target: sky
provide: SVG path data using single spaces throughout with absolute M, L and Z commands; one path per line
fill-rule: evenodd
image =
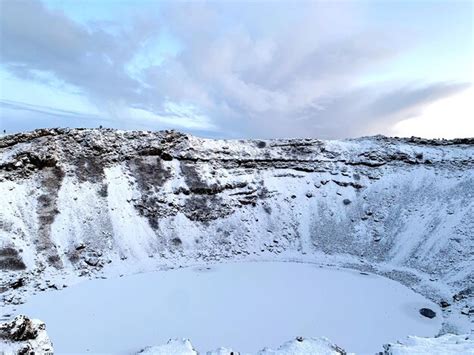
M 391 136 L 418 136 L 432 138 L 474 137 L 474 0 L 442 0 L 262 1 L 231 1 L 81 0 L 0 0 L 0 129 L 9 133 L 47 127 L 105 127 L 140 130 L 174 129 L 204 137 L 233 138 L 265 138 L 302 137 L 337 139 L 379 134 Z

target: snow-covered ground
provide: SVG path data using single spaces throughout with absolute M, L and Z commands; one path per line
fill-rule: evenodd
M 435 336 L 441 327 L 440 311 L 437 305 L 397 282 L 371 274 L 366 275 L 353 271 L 322 268 L 310 264 L 261 262 L 257 263 L 232 263 L 200 268 L 185 268 L 103 280 L 91 280 L 60 291 L 37 294 L 17 310 L 45 321 L 56 351 L 61 353 L 80 352 L 98 352 L 131 353 L 152 344 L 162 344 L 171 338 L 183 337 L 191 339 L 195 348 L 202 352 L 223 346 L 245 352 L 255 353 L 266 346 L 275 348 L 287 340 L 299 336 L 307 337 L 326 336 L 347 351 L 361 353 L 374 353 L 381 350 L 381 344 L 395 341 L 408 335 Z M 425 307 L 433 310 L 439 315 L 431 320 L 419 314 L 419 309 Z

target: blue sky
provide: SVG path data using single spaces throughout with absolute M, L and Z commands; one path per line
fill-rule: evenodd
M 473 84 L 474 78 L 473 1 L 313 1 L 167 2 L 151 1 L 5 0 L 0 3 L 0 129 L 12 132 L 47 127 L 112 127 L 126 129 L 176 129 L 204 136 L 234 138 L 314 137 L 319 138 L 343 138 L 374 134 L 437 137 L 474 136 Z

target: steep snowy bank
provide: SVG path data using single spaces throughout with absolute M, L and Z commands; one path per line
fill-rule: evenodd
M 296 260 L 335 265 L 373 272 L 397 280 L 438 303 L 445 302 L 443 331 L 469 332 L 474 278 L 474 140 L 436 141 L 374 137 L 342 141 L 296 140 L 248 141 L 207 140 L 173 132 L 129 132 L 110 130 L 59 130 L 42 130 L 0 138 L 0 194 L 2 198 L 0 213 L 0 266 L 2 273 L 3 302 L 10 305 L 21 302 L 34 290 L 57 288 L 76 282 L 79 277 L 116 275 L 180 265 L 197 265 L 226 260 Z

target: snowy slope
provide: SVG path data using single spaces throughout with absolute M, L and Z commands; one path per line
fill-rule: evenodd
M 227 260 L 294 260 L 341 266 L 376 273 L 401 282 L 438 303 L 445 301 L 443 332 L 470 332 L 474 289 L 474 139 L 436 140 L 386 138 L 380 136 L 341 141 L 299 140 L 217 140 L 203 139 L 171 131 L 155 132 L 135 132 L 108 130 L 52 129 L 0 137 L 0 267 L 2 271 L 1 288 L 4 304 L 21 303 L 33 291 L 62 287 L 82 278 L 124 274 L 170 267 L 205 264 Z M 11 284 L 20 278 L 23 285 L 14 289 Z

